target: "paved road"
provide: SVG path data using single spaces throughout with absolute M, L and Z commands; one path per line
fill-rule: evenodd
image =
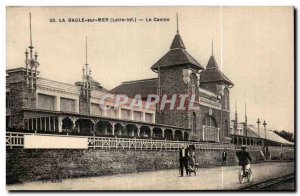
M 46 182 L 48 183 L 38 182 L 33 182 L 15 185 L 8 185 L 7 190 L 84 190 L 223 190 L 237 189 L 244 185 L 239 184 L 237 176 L 239 168 L 238 166 L 229 166 L 227 167 L 205 168 L 200 168 L 196 176 L 184 177 L 179 177 L 179 173 L 178 170 L 170 170 L 147 172 L 132 174 L 128 174 L 108 176 L 95 177 L 71 179 L 64 180 L 60 183 Z M 261 163 L 252 165 L 253 177 L 253 182 L 259 182 L 289 174 L 294 172 L 294 162 L 278 162 L 276 163 Z

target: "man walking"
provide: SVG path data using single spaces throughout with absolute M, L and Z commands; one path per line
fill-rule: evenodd
M 179 155 L 180 171 L 181 177 L 183 177 L 183 171 L 185 167 L 186 174 L 188 177 L 188 167 L 187 163 L 188 159 L 188 155 L 187 150 L 183 144 L 182 143 L 181 148 L 179 151 Z
M 224 150 L 222 153 L 222 166 L 225 166 L 226 165 L 227 157 L 227 152 Z

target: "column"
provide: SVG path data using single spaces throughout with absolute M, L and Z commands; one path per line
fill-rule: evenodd
M 183 130 L 181 130 L 182 136 L 183 141 L 184 139 L 184 135 L 185 131 Z
M 175 138 L 175 130 L 174 129 L 170 129 L 172 130 L 172 137 L 174 141 Z
M 54 128 L 54 133 L 56 130 L 56 120 L 55 116 L 53 116 Z
M 100 120 L 96 120 L 90 119 L 92 123 L 92 129 L 94 136 L 96 134 L 97 124 L 99 121 Z M 106 132 L 105 135 L 107 134 L 107 130 L 104 131 Z M 74 123 L 75 124 L 77 119 L 76 119 Z M 107 129 L 106 126 L 105 128 Z
M 97 125 L 97 123 L 93 123 L 93 135 L 96 135 Z M 107 136 L 107 127 L 105 127 L 106 129 L 106 133 L 105 133 Z
M 220 143 L 218 142 L 220 142 L 219 138 L 220 140 L 219 134 L 220 136 L 220 128 L 218 128 L 217 131 L 216 138 L 216 142 Z
M 76 126 L 76 122 L 78 119 L 79 118 L 71 117 L 70 118 L 72 122 L 72 130 L 75 130 Z
M 149 129 L 150 127 L 150 138 L 154 137 L 153 136 L 153 131 L 154 127 L 150 126 Z
M 137 132 L 137 137 L 140 137 L 140 130 L 141 126 L 137 125 L 137 129 L 138 127 Z
M 115 123 L 114 122 L 110 122 L 112 129 L 112 135 L 115 135 Z
M 60 134 L 62 131 L 62 123 L 63 117 L 59 116 L 58 117 L 58 130 Z
M 44 130 L 47 131 L 47 117 L 44 117 Z
M 48 119 L 49 127 L 49 131 L 51 131 L 51 116 L 49 116 Z
M 164 136 L 165 132 L 165 128 L 161 128 L 162 132 L 162 136 L 163 140 L 165 137 Z

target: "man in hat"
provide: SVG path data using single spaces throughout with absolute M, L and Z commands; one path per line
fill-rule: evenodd
M 188 175 L 188 167 L 187 163 L 188 159 L 188 154 L 187 150 L 184 145 L 185 144 L 182 144 L 180 149 L 179 152 L 179 156 L 180 170 L 181 178 L 183 175 L 183 169 L 184 167 L 186 171 L 186 175 Z
M 243 174 L 244 177 L 245 175 L 245 171 L 249 169 L 250 167 L 250 161 L 252 164 L 252 160 L 249 154 L 246 150 L 246 146 L 242 145 L 241 147 L 242 151 L 237 154 L 238 160 L 239 158 L 239 165 L 242 166 Z
M 226 165 L 227 157 L 227 152 L 224 150 L 222 153 L 222 166 L 225 166 Z

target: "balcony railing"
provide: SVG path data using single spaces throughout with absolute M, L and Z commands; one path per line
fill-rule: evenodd
M 196 142 L 180 141 L 162 140 L 144 139 L 140 139 L 109 137 L 103 137 L 83 136 L 79 136 L 84 137 L 88 138 L 88 148 L 93 149 L 117 149 L 140 150 L 156 150 L 177 151 L 183 144 L 185 145 L 190 144 L 194 144 L 195 148 L 201 150 L 233 150 L 234 148 L 233 144 L 228 144 L 224 145 L 211 143 Z M 10 132 L 6 132 L 6 147 L 11 149 L 16 148 L 24 148 L 24 135 L 35 135 L 31 133 Z M 35 134 L 40 135 L 51 137 L 65 137 L 67 136 L 48 134 Z M 72 136 L 68 136 L 69 137 L 78 137 L 78 136 Z

